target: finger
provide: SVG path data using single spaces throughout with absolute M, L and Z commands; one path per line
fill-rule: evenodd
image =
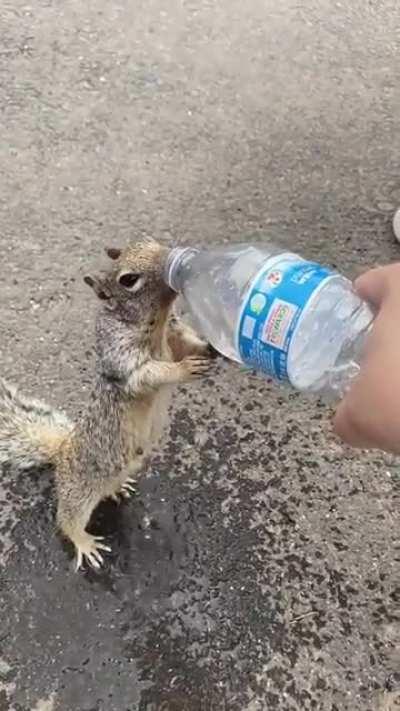
M 360 297 L 375 307 L 379 309 L 386 294 L 387 286 L 387 274 L 386 269 L 382 267 L 377 268 L 369 271 L 356 279 L 354 283 L 354 289 Z

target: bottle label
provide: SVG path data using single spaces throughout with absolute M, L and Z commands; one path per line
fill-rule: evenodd
M 269 260 L 257 274 L 245 298 L 238 325 L 237 345 L 243 363 L 270 376 L 276 380 L 290 382 L 288 371 L 288 356 L 291 343 L 303 312 L 325 281 L 335 275 L 333 271 L 315 263 L 306 261 L 296 255 L 288 253 Z

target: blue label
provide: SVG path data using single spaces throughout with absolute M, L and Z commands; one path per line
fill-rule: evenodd
M 307 262 L 291 253 L 269 261 L 257 276 L 247 295 L 239 321 L 238 338 L 238 347 L 243 363 L 280 381 L 289 381 L 288 368 L 288 355 L 291 341 L 300 318 L 312 295 L 326 279 L 333 276 L 334 272 L 316 263 Z

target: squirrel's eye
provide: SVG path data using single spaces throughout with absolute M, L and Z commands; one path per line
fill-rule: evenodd
M 141 283 L 139 283 L 141 278 L 139 274 L 129 272 L 124 274 L 120 275 L 119 280 L 119 284 L 125 288 L 131 289 L 135 286 L 139 287 Z

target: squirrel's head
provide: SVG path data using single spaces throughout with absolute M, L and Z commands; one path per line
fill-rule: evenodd
M 176 295 L 166 284 L 163 277 L 167 257 L 170 250 L 150 238 L 130 245 L 124 249 L 110 248 L 106 249 L 106 254 L 114 263 L 111 269 L 102 276 L 85 276 L 84 280 L 95 292 L 99 299 L 103 301 L 106 309 L 112 311 L 125 320 L 135 321 L 144 316 L 155 314 L 172 303 Z

